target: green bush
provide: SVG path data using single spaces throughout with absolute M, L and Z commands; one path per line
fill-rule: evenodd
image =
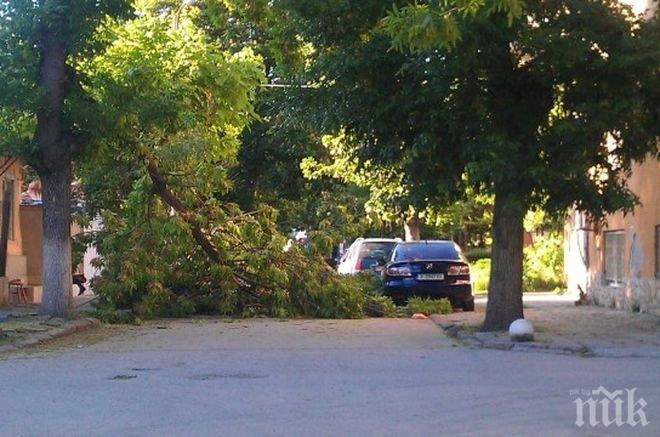
M 470 263 L 473 263 L 483 259 L 489 259 L 491 256 L 491 248 L 474 248 L 468 250 L 464 252 L 464 254 Z
M 450 302 L 446 297 L 438 300 L 428 298 L 414 297 L 408 299 L 406 310 L 409 315 L 410 314 L 421 313 L 426 315 L 435 314 L 447 314 L 452 313 L 453 310 Z
M 470 268 L 471 278 L 473 282 L 473 292 L 482 292 L 488 290 L 489 281 L 491 266 L 491 260 L 488 258 L 483 258 L 471 264 Z
M 376 294 L 367 295 L 364 307 L 364 314 L 371 317 L 395 317 L 398 313 L 397 308 L 393 301 L 390 297 Z
M 552 232 L 535 238 L 534 244 L 525 248 L 523 254 L 523 290 L 527 292 L 542 290 L 555 290 L 563 287 L 563 236 L 558 232 Z M 491 266 L 491 259 L 483 258 L 471 263 L 471 277 L 473 281 L 473 292 L 487 291 L 488 289 Z
M 536 237 L 533 245 L 526 247 L 524 251 L 523 266 L 523 287 L 524 291 L 550 290 L 560 289 L 564 286 L 563 275 L 563 235 L 559 232 L 551 232 L 544 235 Z

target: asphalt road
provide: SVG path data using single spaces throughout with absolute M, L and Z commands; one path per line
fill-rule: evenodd
M 660 360 L 647 358 L 587 358 L 546 354 L 457 348 L 432 322 L 399 319 L 346 321 L 282 321 L 259 319 L 234 321 L 212 320 L 161 322 L 135 328 L 113 328 L 109 334 L 97 334 L 70 339 L 44 349 L 0 357 L 0 436 L 101 435 L 113 436 L 264 435 L 321 436 L 353 435 L 590 435 L 611 434 L 660 435 Z M 610 390 L 637 387 L 636 396 L 646 400 L 645 414 L 650 423 L 647 427 L 629 425 L 591 428 L 575 426 L 575 391 L 595 389 L 601 385 Z

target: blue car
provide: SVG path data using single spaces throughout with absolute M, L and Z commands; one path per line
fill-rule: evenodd
M 405 304 L 408 298 L 414 296 L 436 298 L 448 298 L 454 308 L 461 308 L 465 311 L 474 311 L 474 306 L 469 265 L 459 246 L 452 241 L 440 240 L 430 241 L 402 242 L 396 246 L 388 262 L 382 272 L 382 277 L 384 285 L 384 294 L 391 297 L 398 304 Z

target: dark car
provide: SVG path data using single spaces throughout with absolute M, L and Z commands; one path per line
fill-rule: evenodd
M 474 311 L 474 299 L 471 286 L 469 265 L 459 246 L 451 241 L 440 240 L 432 241 L 401 242 L 395 248 L 390 259 L 383 270 L 384 294 L 391 297 L 398 304 L 403 304 L 410 297 L 414 296 L 436 298 L 448 298 L 453 307 L 469 311 Z

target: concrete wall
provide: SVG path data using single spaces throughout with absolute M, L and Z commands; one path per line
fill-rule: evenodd
M 87 247 L 83 257 L 82 263 L 75 267 L 74 270 L 77 273 L 83 273 L 87 280 L 85 285 L 89 291 L 93 291 L 91 285 L 92 279 L 100 274 L 100 270 L 92 265 L 93 261 L 99 256 L 95 246 L 92 245 Z M 101 229 L 101 223 L 99 219 L 93 220 L 88 228 L 82 228 L 76 223 L 72 223 L 71 232 L 72 237 L 75 237 L 84 233 L 89 232 L 97 231 Z M 74 293 L 78 293 L 78 288 L 74 286 Z
M 565 266 L 569 291 L 577 296 L 579 286 L 587 293 L 589 301 L 599 305 L 628 310 L 660 314 L 660 280 L 656 271 L 656 243 L 656 227 L 660 225 L 660 162 L 652 159 L 634 166 L 632 175 L 628 182 L 628 187 L 639 196 L 641 203 L 632 214 L 619 213 L 608 216 L 603 227 L 583 222 L 575 212 L 571 214 L 566 226 L 565 255 Z M 622 256 L 624 277 L 620 283 L 610 284 L 604 278 L 605 252 L 605 233 L 609 231 L 621 231 L 623 240 Z
M 660 274 L 656 270 L 657 256 L 656 247 L 660 242 L 656 240 L 656 227 L 660 225 L 660 164 L 657 160 L 649 159 L 643 163 L 634 165 L 627 187 L 639 197 L 641 203 L 632 214 L 617 213 L 607 217 L 604 226 L 598 226 L 585 222 L 584 218 L 574 212 L 570 214 L 565 227 L 565 269 L 568 291 L 577 297 L 580 289 L 588 294 L 588 300 L 595 304 L 622 309 L 660 314 Z M 613 285 L 604 279 L 605 249 L 605 235 L 606 231 L 621 231 L 623 236 L 623 277 L 621 282 Z M 644 14 L 647 19 L 651 18 L 658 7 L 658 0 L 620 0 L 632 7 L 635 13 Z
M 38 302 L 39 300 L 42 282 L 43 260 L 42 253 L 42 209 L 41 205 L 22 205 L 20 213 L 20 226 L 23 231 L 23 252 L 27 261 L 27 283 L 36 289 L 35 298 Z M 84 273 L 88 281 L 86 285 L 91 291 L 90 282 L 93 277 L 99 275 L 100 271 L 91 265 L 93 259 L 98 257 L 95 246 L 87 247 L 82 263 L 74 268 L 74 273 Z M 75 221 L 71 226 L 71 235 L 74 237 L 88 230 L 81 228 Z M 93 221 L 89 230 L 96 230 L 100 229 L 100 222 Z M 78 294 L 78 288 L 73 286 L 73 293 Z
M 20 226 L 23 231 L 23 252 L 27 259 L 27 282 L 30 284 L 42 284 L 42 269 L 43 265 L 42 252 L 42 209 L 41 205 L 21 205 L 20 210 Z
M 87 247 L 85 254 L 84 254 L 82 266 L 78 268 L 84 273 L 84 274 L 88 281 L 86 285 L 92 291 L 91 284 L 91 280 L 95 277 L 101 275 L 101 270 L 93 265 L 94 260 L 99 257 L 96 247 L 92 245 Z M 85 232 L 98 231 L 102 228 L 100 219 L 94 219 L 90 224 L 89 228 L 84 230 Z
M 23 171 L 22 170 L 22 162 L 18 161 L 13 164 L 1 177 L 8 183 L 13 183 L 13 196 L 11 208 L 12 231 L 8 237 L 7 248 L 7 255 L 6 276 L 0 279 L 0 302 L 6 302 L 8 298 L 8 288 L 7 281 L 14 279 L 21 279 L 26 282 L 26 258 L 22 246 L 22 232 L 20 224 L 20 199 L 21 195 Z M 3 160 L 7 157 L 0 157 Z

